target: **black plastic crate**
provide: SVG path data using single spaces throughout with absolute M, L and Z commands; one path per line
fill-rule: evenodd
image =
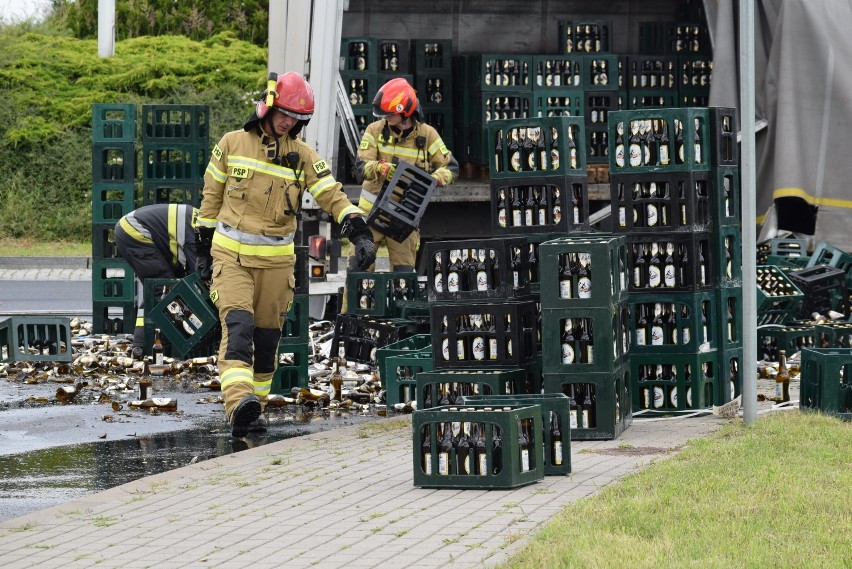
M 569 234 L 584 233 L 590 231 L 589 212 L 588 177 L 584 176 L 549 176 L 538 178 L 494 180 L 491 184 L 491 210 L 492 230 L 495 235 Z
M 626 109 L 633 110 L 644 110 L 665 109 L 679 106 L 679 92 L 675 89 L 645 89 L 640 91 L 636 91 L 628 90 L 627 105 Z
M 850 314 L 850 305 L 846 282 L 846 273 L 841 269 L 824 265 L 818 265 L 798 270 L 790 271 L 788 275 L 791 281 L 803 293 L 803 312 L 808 316 L 815 312 L 825 316 L 830 310 L 843 314 L 848 320 Z
M 493 302 L 469 302 L 464 304 L 444 303 L 433 304 L 431 312 L 431 328 L 434 366 L 436 370 L 450 369 L 493 368 L 522 367 L 535 359 L 537 352 L 538 321 L 535 300 L 505 300 Z
M 427 263 L 427 294 L 430 301 L 454 301 L 527 297 L 530 293 L 529 270 L 529 251 L 526 240 L 522 237 L 505 237 L 491 239 L 456 241 L 435 241 L 426 243 L 425 256 Z
M 585 144 L 586 152 L 586 160 L 587 164 L 608 164 L 609 160 L 609 151 L 608 130 L 605 124 L 595 126 L 586 126 L 586 140 Z
M 382 187 L 367 218 L 367 222 L 370 226 L 401 243 L 418 227 L 436 186 L 436 180 L 428 173 L 404 161 L 400 161 L 397 165 L 394 174 Z
M 398 319 L 381 319 L 344 313 L 337 315 L 331 349 L 331 354 L 356 362 L 373 364 L 377 363 L 376 353 L 379 348 L 406 338 L 409 322 Z
M 647 233 L 707 231 L 714 226 L 714 217 L 711 178 L 709 172 L 650 172 L 634 174 L 613 174 L 610 179 L 611 193 L 611 205 L 614 216 L 613 231 L 617 233 Z
M 628 266 L 631 277 L 629 287 L 629 293 L 691 291 L 707 290 L 716 286 L 718 269 L 712 251 L 714 240 L 713 234 L 708 232 L 692 232 L 690 233 L 661 233 L 656 235 L 632 234 L 627 235 Z

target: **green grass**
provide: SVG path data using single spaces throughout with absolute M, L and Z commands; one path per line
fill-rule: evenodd
M 18 257 L 31 256 L 72 256 L 90 257 L 92 254 L 92 246 L 91 242 L 76 242 L 64 241 L 48 242 L 36 241 L 29 239 L 0 238 L 0 256 L 14 256 Z
M 850 567 L 852 543 L 852 425 L 825 416 L 795 412 L 785 412 L 762 418 L 746 429 L 740 421 L 705 439 L 698 439 L 673 458 L 659 462 L 588 499 L 582 500 L 566 508 L 502 567 L 654 568 L 805 567 L 833 568 Z

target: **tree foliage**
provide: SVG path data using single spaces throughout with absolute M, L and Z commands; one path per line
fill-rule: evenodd
M 147 36 L 182 35 L 198 42 L 221 32 L 231 32 L 238 39 L 260 46 L 266 45 L 268 37 L 268 0 L 243 0 L 236 2 L 224 0 L 180 0 L 116 0 L 116 41 Z M 53 0 L 53 18 L 69 29 L 78 39 L 96 39 L 98 31 L 97 10 L 99 0 Z

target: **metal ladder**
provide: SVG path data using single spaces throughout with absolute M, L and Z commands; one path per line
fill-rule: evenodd
M 357 150 L 360 139 L 360 134 L 348 96 L 344 83 L 339 73 L 337 75 L 337 94 L 336 111 L 341 120 L 341 128 L 346 145 L 353 162 L 357 159 Z

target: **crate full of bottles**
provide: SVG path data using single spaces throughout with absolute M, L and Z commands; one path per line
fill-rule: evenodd
M 569 419 L 571 440 L 604 440 L 616 438 L 632 424 L 632 414 L 630 402 L 630 370 L 626 363 L 605 372 L 599 372 L 580 375 L 561 373 L 544 373 L 544 393 L 561 393 L 569 397 Z
M 568 88 L 574 88 L 579 90 L 583 88 L 582 76 L 583 56 L 545 55 L 533 55 L 532 61 L 535 77 L 532 91 L 558 90 Z
M 150 318 L 155 328 L 159 328 L 171 344 L 173 356 L 180 357 L 189 353 L 211 333 L 219 323 L 219 314 L 209 297 L 210 292 L 207 286 L 199 277 L 196 272 L 184 278 L 167 292 L 151 311 Z
M 815 348 L 802 350 L 800 396 L 800 406 L 803 411 L 818 411 L 835 416 L 846 421 L 852 421 L 852 348 Z
M 714 256 L 710 254 L 715 240 L 710 232 L 694 232 L 690 233 L 665 233 L 653 235 L 627 234 L 628 268 L 631 273 L 629 293 L 666 292 L 693 292 L 712 289 L 717 281 L 716 277 L 717 273 Z
M 492 120 L 488 125 L 489 153 L 493 158 L 490 168 L 491 180 L 530 178 L 559 175 L 585 175 L 585 151 L 577 146 L 584 140 L 584 120 L 580 117 L 561 117 L 502 120 Z
M 398 314 L 397 301 L 413 300 L 416 293 L 417 281 L 417 274 L 413 272 L 351 272 L 346 275 L 347 284 L 346 288 L 348 312 L 352 314 L 380 317 L 396 317 Z
M 538 322 L 536 300 L 524 300 L 470 301 L 466 303 L 437 303 L 432 306 L 430 317 L 434 365 L 435 370 L 522 367 L 535 359 L 537 352 Z
M 721 323 L 717 321 L 718 314 L 717 299 L 714 290 L 696 293 L 644 294 L 631 294 L 628 300 L 630 307 L 630 319 L 631 355 L 683 353 L 694 353 L 718 348 L 718 341 Z
M 581 85 L 587 91 L 601 91 L 626 88 L 626 81 L 623 57 L 617 54 L 587 54 L 582 57 L 582 76 Z
M 591 372 L 606 372 L 623 363 L 629 353 L 628 332 L 628 323 L 629 315 L 626 302 L 600 307 L 542 309 L 541 325 L 542 331 L 542 348 L 543 366 L 545 373 L 585 374 Z
M 690 232 L 698 230 L 708 230 L 713 227 L 713 195 L 712 178 L 708 172 L 658 172 L 635 174 L 621 174 L 611 177 L 611 206 L 615 215 L 614 232 L 625 233 Z
M 425 257 L 428 261 L 427 268 L 427 293 L 430 301 L 446 301 L 522 298 L 530 295 L 528 244 L 523 237 L 504 237 L 490 239 L 455 241 L 436 241 L 426 243 Z
M 803 299 L 803 294 L 788 277 L 784 271 L 773 265 L 757 265 L 756 270 L 756 298 L 757 325 L 772 324 L 781 324 L 793 319 L 797 316 Z
M 612 174 L 623 174 L 645 172 L 711 170 L 711 135 L 710 114 L 708 108 L 650 108 L 646 109 L 612 112 L 609 116 L 609 139 L 615 147 L 610 156 L 610 170 Z
M 626 242 L 624 236 L 599 235 L 554 238 L 540 244 L 538 250 L 540 281 L 539 291 L 543 308 L 556 308 L 598 306 L 605 306 L 623 302 L 627 297 L 628 268 Z
M 545 394 L 537 393 L 535 394 L 494 396 L 484 395 L 464 396 L 462 406 L 469 404 L 480 405 L 490 405 L 494 407 L 501 407 L 508 404 L 517 406 L 534 405 L 540 406 L 542 417 L 541 425 L 542 429 L 541 438 L 543 443 L 544 469 L 544 475 L 565 475 L 571 473 L 569 398 L 563 393 L 551 393 Z
M 588 185 L 586 176 L 555 176 L 548 177 L 512 180 L 506 179 L 491 181 L 491 217 L 493 233 L 497 235 L 523 235 L 571 233 L 584 233 L 590 231 Z
M 716 403 L 714 397 L 717 374 L 721 371 L 718 367 L 719 359 L 716 350 L 686 354 L 677 354 L 631 355 L 630 366 L 634 383 L 632 407 L 634 411 L 658 412 L 693 411 L 710 407 Z
M 610 39 L 612 35 L 612 22 L 608 20 L 577 20 L 573 21 L 566 20 L 558 22 L 559 38 L 558 52 L 567 54 L 578 53 L 586 54 L 607 52 L 611 50 Z
M 526 393 L 528 375 L 526 370 L 520 368 L 484 369 L 464 370 L 425 370 L 415 375 L 415 395 L 418 409 L 427 409 L 440 406 L 460 405 L 463 397 L 478 395 L 497 395 L 501 396 L 519 393 Z
M 505 489 L 518 487 L 542 480 L 544 476 L 544 461 L 541 434 L 543 430 L 540 405 L 507 405 L 496 407 L 470 404 L 463 407 L 439 407 L 432 409 L 415 411 L 412 417 L 413 427 L 413 484 L 418 487 L 447 488 Z
M 585 104 L 583 96 L 583 91 L 575 88 L 562 88 L 564 89 L 544 90 L 537 90 L 533 92 L 533 103 L 531 116 L 539 118 L 572 117 L 580 117 L 584 116 L 585 110 Z
M 532 55 L 502 54 L 485 53 L 467 56 L 467 84 L 473 88 L 482 91 L 512 90 L 517 91 L 531 91 L 533 81 L 530 76 L 533 72 Z

